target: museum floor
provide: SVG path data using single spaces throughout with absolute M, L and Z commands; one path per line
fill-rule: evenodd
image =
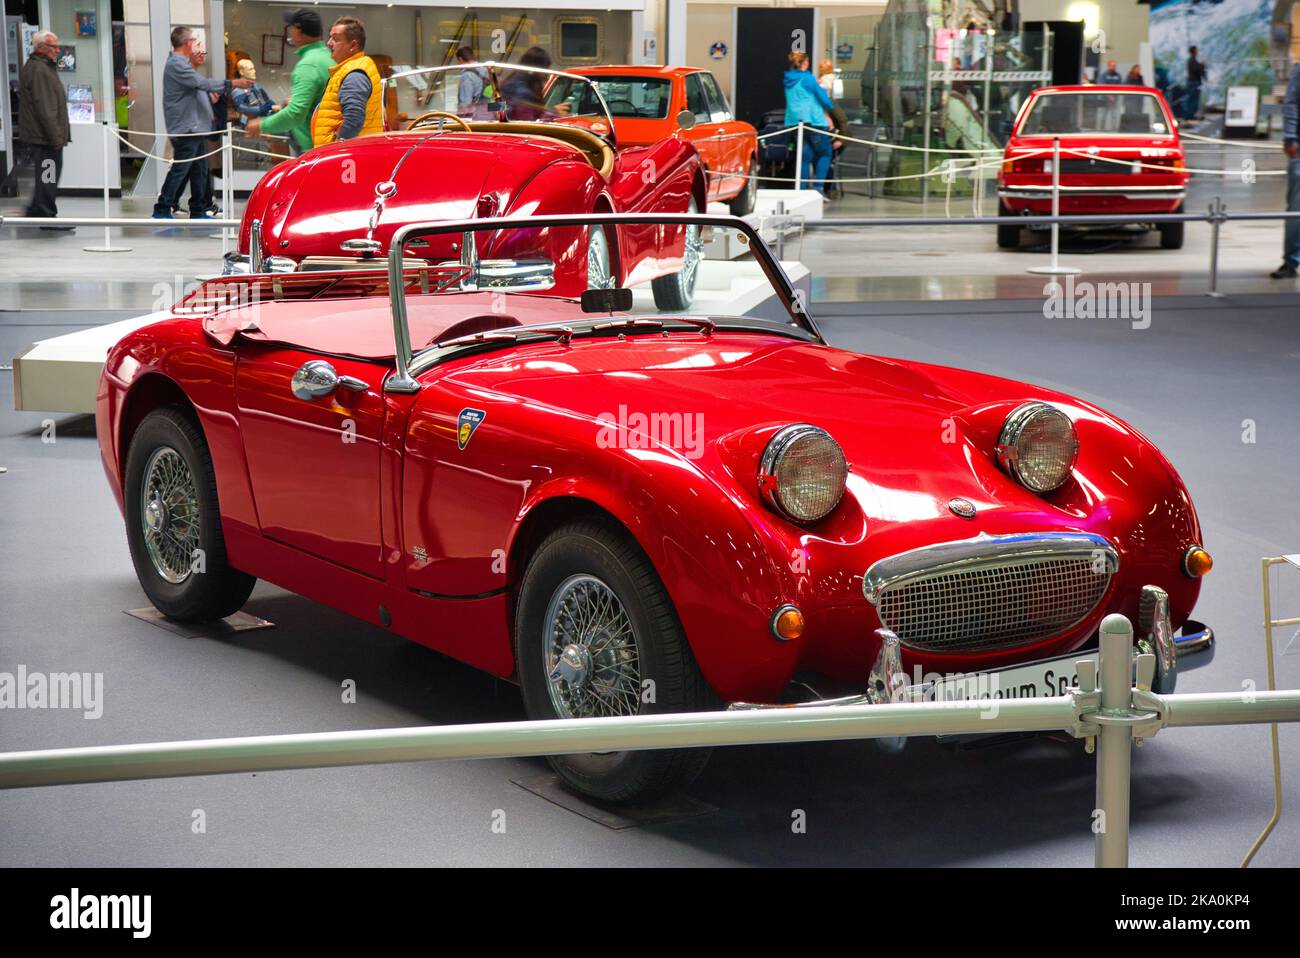
M 427 763 L 0 791 L 0 864 L 31 866 L 225 865 L 833 865 L 1084 866 L 1092 863 L 1093 762 L 1077 748 L 1044 741 L 953 753 L 916 739 L 899 755 L 884 755 L 868 742 L 721 749 L 689 794 L 717 810 L 668 823 L 614 831 L 513 784 L 543 774 L 544 762 L 530 760 Z M 224 639 L 180 637 L 123 613 L 147 605 L 133 573 L 119 516 L 103 477 L 90 419 L 56 415 L 55 443 L 42 442 L 44 414 L 13 412 L 11 374 L 0 376 L 0 669 L 104 672 L 106 705 L 98 721 L 60 711 L 11 711 L 0 722 L 0 750 L 519 719 L 518 691 L 439 655 L 278 589 L 260 585 L 246 608 L 277 626 Z M 813 310 L 833 343 L 857 350 L 951 364 L 1050 385 L 1096 402 L 1137 426 L 1169 456 L 1189 486 L 1216 562 L 1196 612 L 1220 637 L 1216 661 L 1180 679 L 1179 692 L 1265 687 L 1259 557 L 1300 551 L 1300 516 L 1295 507 L 1300 424 L 1295 405 L 1300 359 L 1300 294 L 1157 297 L 1147 330 L 1121 320 L 1045 320 L 1040 288 L 1035 298 L 933 302 L 833 302 Z M 1137 866 L 1230 866 L 1238 862 L 1272 812 L 1267 726 L 1165 730 L 1134 755 L 1132 861 Z M 34 340 L 139 313 L 103 309 L 113 301 L 69 278 L 8 285 L 4 304 L 47 307 L 0 313 L 0 356 L 6 362 Z M 1295 865 L 1300 856 L 1300 817 L 1288 815 L 1256 861 L 1261 866 Z M 1288 726 L 1281 731 L 1288 806 L 1300 804 L 1300 737 Z M 1300 613 L 1300 573 L 1281 571 L 1276 615 Z M 1299 638 L 1278 661 L 1278 686 L 1300 687 Z M 341 703 L 340 683 L 356 680 L 357 703 Z M 806 834 L 790 829 L 797 808 L 806 812 Z M 1186 282 L 1197 278 L 1189 234 Z M 197 809 L 205 812 L 206 832 L 191 830 Z M 1254 251 L 1251 270 L 1276 265 Z M 52 244 L 92 242 L 84 232 Z M 1249 419 L 1255 442 L 1242 442 Z

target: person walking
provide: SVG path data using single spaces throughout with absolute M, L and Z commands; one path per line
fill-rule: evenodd
M 266 117 L 250 119 L 244 130 L 249 136 L 266 135 L 287 136 L 291 154 L 297 155 L 313 147 L 312 117 L 330 80 L 330 72 L 334 65 L 330 52 L 322 41 L 322 20 L 315 10 L 304 8 L 285 13 L 288 41 L 295 49 L 297 60 L 292 72 L 290 96 L 282 105 L 280 110 Z
M 476 112 L 478 105 L 485 101 L 485 91 L 488 85 L 488 76 L 486 68 L 473 66 L 476 62 L 472 47 L 463 45 L 456 50 L 456 60 L 465 67 L 458 82 L 457 101 L 457 113 L 463 116 L 472 116 Z
M 787 127 L 801 124 L 814 130 L 811 134 L 805 133 L 803 140 L 803 163 L 801 188 L 816 190 L 825 198 L 824 184 L 833 151 L 832 138 L 828 135 L 831 125 L 829 116 L 835 105 L 810 72 L 810 60 L 804 52 L 793 52 L 788 55 L 788 66 L 783 78 L 786 101 L 785 123 Z
M 51 31 L 40 31 L 33 36 L 33 54 L 23 66 L 20 77 L 18 138 L 31 148 L 35 166 L 35 179 L 31 202 L 25 211 L 28 217 L 54 218 L 58 216 L 56 196 L 63 163 L 63 149 L 70 141 L 66 91 L 57 75 L 58 37 Z M 51 225 L 40 229 L 72 231 L 75 227 Z
M 1198 47 L 1193 45 L 1188 48 L 1189 52 L 1186 70 L 1187 74 L 1187 90 L 1184 109 L 1186 119 L 1194 119 L 1200 114 L 1200 108 L 1201 88 L 1206 76 L 1206 65 L 1198 57 Z
M 252 82 L 242 77 L 233 81 L 206 77 L 196 72 L 195 63 L 204 61 L 205 52 L 190 28 L 182 26 L 171 30 L 172 49 L 165 64 L 163 78 L 163 105 L 166 130 L 171 140 L 173 160 L 154 207 L 153 218 L 170 219 L 188 181 L 190 218 L 214 218 L 209 208 L 211 203 L 203 137 L 183 134 L 210 133 L 213 127 L 213 113 L 211 93 L 226 94 L 233 88 L 247 89 Z
M 1288 159 L 1286 200 L 1288 212 L 1300 212 L 1300 147 L 1298 139 L 1300 135 L 1300 64 L 1296 64 L 1292 71 L 1283 105 L 1283 149 Z M 1273 279 L 1296 278 L 1300 260 L 1300 219 L 1291 218 L 1285 221 L 1282 265 L 1270 274 Z
M 318 146 L 380 132 L 384 129 L 383 104 L 383 82 L 376 63 L 364 53 L 366 34 L 363 21 L 352 17 L 341 17 L 332 25 L 327 42 L 334 65 L 312 123 L 313 145 Z

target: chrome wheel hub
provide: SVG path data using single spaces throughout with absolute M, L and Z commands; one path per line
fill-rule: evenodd
M 703 257 L 704 244 L 702 238 L 701 228 L 697 223 L 687 226 L 685 240 L 684 261 L 682 272 L 683 287 L 688 293 L 693 291 L 695 285 L 700 263 Z M 697 207 L 695 201 L 691 200 L 687 211 L 692 214 L 697 213 Z
M 141 525 L 146 552 L 155 571 L 166 581 L 176 584 L 186 581 L 192 573 L 192 563 L 199 546 L 199 505 L 194 479 L 183 457 L 173 448 L 164 446 L 154 450 L 145 466 L 141 494 Z
M 612 288 L 615 282 L 610 264 L 610 254 L 608 240 L 602 227 L 591 228 L 588 244 L 588 288 L 599 289 Z
M 625 609 L 615 593 L 602 580 L 590 575 L 574 575 L 561 584 L 548 604 L 544 621 L 544 657 L 550 701 L 557 715 L 564 718 L 631 715 L 638 713 L 640 688 L 639 655 L 633 631 Z

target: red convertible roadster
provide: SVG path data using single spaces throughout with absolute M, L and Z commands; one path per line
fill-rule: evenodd
M 400 99 L 418 95 L 409 106 L 419 110 L 436 103 L 445 109 L 424 111 L 404 131 L 384 133 L 319 147 L 275 167 L 257 184 L 244 212 L 236 251 L 226 255 L 223 274 L 382 267 L 395 229 L 416 221 L 586 212 L 681 213 L 706 209 L 707 189 L 703 164 L 694 146 L 679 137 L 621 147 L 606 102 L 589 78 L 539 68 L 486 62 L 473 65 L 414 69 L 394 76 Z M 582 238 L 573 255 L 556 264 L 558 291 L 576 296 L 582 289 L 650 281 L 657 302 L 665 309 L 688 309 L 694 295 L 696 249 L 688 247 L 686 263 L 660 263 L 655 250 L 632 243 L 618 246 L 598 227 Z M 458 102 L 459 77 L 471 70 L 480 72 L 494 96 L 463 105 Z M 527 100 L 523 92 L 536 87 L 539 102 L 556 79 L 575 95 L 554 108 Z M 413 245 L 412 257 L 424 258 L 424 251 Z
M 1178 669 L 1211 657 L 1213 634 L 1189 618 L 1210 562 L 1187 490 L 1166 458 L 1135 429 L 1088 402 L 1030 384 L 949 368 L 863 355 L 828 346 L 757 233 L 733 217 L 605 215 L 411 224 L 391 234 L 387 269 L 228 277 L 208 282 L 174 307 L 173 316 L 126 336 L 109 354 L 98 395 L 97 424 L 105 472 L 121 507 L 138 580 L 157 609 L 178 620 L 215 619 L 238 610 L 259 577 L 518 683 L 529 714 L 537 719 L 698 710 L 726 703 L 774 704 L 853 691 L 852 701 L 888 701 L 901 695 L 961 697 L 972 673 L 996 696 L 1065 693 L 1105 614 L 1126 613 L 1158 660 L 1157 691 L 1171 691 Z M 675 258 L 687 232 L 748 247 L 742 267 L 765 288 L 765 304 L 734 294 L 716 315 L 670 315 L 643 285 L 556 294 L 542 251 L 564 251 L 593 227 Z M 558 756 L 552 762 L 570 786 L 605 802 L 642 801 L 690 780 L 707 753 L 687 750 Z M 407 251 L 456 242 L 459 259 L 411 266 Z M 526 264 L 504 253 L 527 248 Z

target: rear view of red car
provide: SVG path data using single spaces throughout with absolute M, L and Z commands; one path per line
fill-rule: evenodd
M 999 215 L 1008 217 L 1052 214 L 1053 139 L 1060 139 L 1060 214 L 1132 214 L 1134 226 L 1152 228 L 1143 215 L 1182 212 L 1189 173 L 1176 125 L 1165 99 L 1154 89 L 1120 85 L 1045 87 L 1034 92 L 1019 113 L 1005 152 L 998 179 Z M 1181 248 L 1183 241 L 1183 223 L 1158 224 L 1163 249 Z M 1011 221 L 996 228 L 999 248 L 1018 248 L 1023 228 Z

